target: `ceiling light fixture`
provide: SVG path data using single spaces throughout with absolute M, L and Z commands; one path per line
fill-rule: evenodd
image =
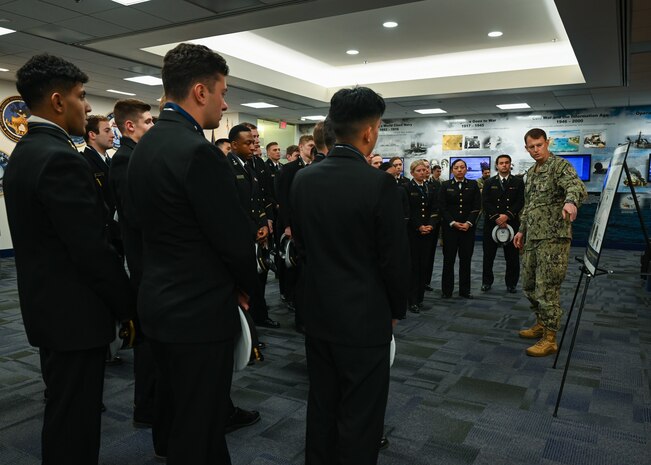
M 0 68 L 0 72 L 7 72 L 10 70 L 5 68 Z
M 161 78 L 156 77 L 148 75 L 144 75 L 142 76 L 137 76 L 128 78 L 124 78 L 124 80 L 135 82 L 151 86 L 155 86 L 162 85 L 163 83 Z
M 430 109 L 425 109 L 413 110 L 416 112 L 420 114 L 441 114 L 446 113 L 448 112 L 440 108 L 432 108 Z
M 300 118 L 302 122 L 303 121 L 322 121 L 326 119 L 326 117 L 322 115 L 314 115 L 312 116 L 305 116 Z
M 351 49 L 346 51 L 346 53 L 349 55 L 355 55 L 359 54 L 359 51 L 354 49 Z
M 503 35 L 503 32 L 499 31 L 493 31 L 488 33 L 488 37 L 494 38 L 499 37 Z
M 0 27 L 0 35 L 4 35 L 16 32 L 15 30 L 10 29 L 2 27 Z
M 109 92 L 124 95 L 130 96 L 134 96 L 137 94 L 133 93 L 125 92 L 112 89 L 108 89 L 105 91 Z
M 135 4 L 142 3 L 149 1 L 150 0 L 112 0 L 113 2 L 118 3 L 125 6 L 130 6 Z
M 250 103 L 244 103 L 240 105 L 258 109 L 269 108 L 276 108 L 279 106 L 263 102 L 254 102 Z
M 501 104 L 495 105 L 499 108 L 503 110 L 523 109 L 527 109 L 532 108 L 526 103 L 514 103 L 512 104 Z
M 394 28 L 398 26 L 398 23 L 394 21 L 388 21 L 383 23 L 383 27 L 388 28 Z

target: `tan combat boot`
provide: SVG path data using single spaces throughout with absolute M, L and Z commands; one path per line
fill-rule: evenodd
M 535 357 L 542 357 L 556 353 L 558 351 L 558 347 L 556 343 L 556 331 L 544 330 L 542 338 L 532 346 L 526 349 L 527 355 Z
M 522 338 L 533 339 L 537 339 L 543 336 L 544 327 L 537 321 L 531 328 L 520 330 L 518 335 Z

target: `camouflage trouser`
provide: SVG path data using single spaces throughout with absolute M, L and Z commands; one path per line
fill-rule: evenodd
M 560 289 L 567 272 L 570 247 L 570 239 L 557 239 L 531 240 L 525 242 L 522 273 L 523 291 L 531 303 L 531 308 L 536 314 L 538 321 L 547 329 L 553 331 L 559 331 L 562 312 L 560 305 Z

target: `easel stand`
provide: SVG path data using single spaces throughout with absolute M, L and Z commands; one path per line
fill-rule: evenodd
M 567 356 L 563 374 L 555 407 L 553 415 L 556 418 L 562 396 L 573 351 L 587 294 L 591 280 L 598 276 L 612 273 L 612 272 L 595 266 L 595 272 L 591 273 L 583 263 L 580 268 L 581 274 L 575 292 L 574 297 L 568 315 L 565 327 L 563 331 L 553 366 L 555 370 L 558 360 L 576 301 L 584 276 L 586 277 L 586 281 L 584 285 L 580 303 L 569 350 Z M 638 200 L 635 191 L 629 169 L 624 160 L 623 167 L 637 212 L 647 249 L 651 248 L 651 244 Z M 583 259 L 579 257 L 575 257 L 578 262 L 585 263 Z
M 559 344 L 557 353 L 554 361 L 553 368 L 556 368 L 560 353 L 573 311 L 576 301 L 584 276 L 586 276 L 586 281 L 583 288 L 583 291 L 573 332 L 561 382 L 553 416 L 556 417 L 562 396 L 565 383 L 575 343 L 588 290 L 592 279 L 599 276 L 613 272 L 599 268 L 594 274 L 590 273 L 583 264 L 581 267 L 581 274 L 577 285 L 572 304 L 568 313 L 567 321 Z M 576 256 L 577 261 L 584 261 Z

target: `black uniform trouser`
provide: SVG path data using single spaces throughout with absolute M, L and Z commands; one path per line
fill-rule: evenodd
M 164 343 L 150 340 L 159 376 L 159 385 L 157 401 L 163 408 L 157 408 L 156 412 L 164 418 L 159 418 L 160 424 L 166 425 L 167 430 L 159 433 L 167 435 L 167 450 L 156 450 L 158 454 L 167 456 L 167 465 L 230 465 L 231 462 L 224 431 L 228 419 L 232 411 L 230 392 L 232 377 L 234 344 L 233 340 L 216 342 L 184 344 Z M 154 438 L 155 446 L 158 438 Z
M 433 269 L 438 241 L 440 230 L 440 223 L 435 225 L 433 230 L 431 234 L 432 238 L 432 245 L 429 260 L 427 267 L 427 271 L 425 279 L 425 284 L 429 284 L 431 281 L 433 273 Z
M 492 238 L 492 228 L 485 224 L 483 239 L 483 263 L 482 284 L 492 285 L 494 281 L 493 267 L 494 261 L 498 248 L 502 248 Z M 507 287 L 516 287 L 519 280 L 520 271 L 519 258 L 519 253 L 511 241 L 503 247 L 506 264 L 505 283 Z M 490 233 L 485 232 L 490 230 Z
M 411 263 L 410 286 L 408 298 L 408 302 L 409 306 L 418 304 L 422 302 L 424 298 L 425 285 L 430 281 L 427 281 L 428 268 L 430 272 L 432 266 L 430 259 L 432 255 L 431 251 L 434 245 L 433 238 L 433 233 L 426 235 L 422 235 L 417 232 L 410 229 L 408 235 L 409 243 L 410 247 Z
M 42 434 L 42 465 L 85 465 L 98 463 L 100 443 L 101 413 L 106 346 L 97 348 L 75 351 L 59 351 L 43 348 L 39 349 L 42 375 L 47 389 L 47 397 Z
M 375 465 L 378 459 L 379 443 L 383 434 L 385 412 L 389 387 L 389 344 L 373 347 L 352 347 L 327 342 L 307 335 L 306 340 L 307 366 L 310 384 L 307 411 L 305 465 Z
M 250 313 L 255 323 L 259 323 L 269 318 L 268 308 L 264 294 L 265 294 L 268 272 L 266 271 L 262 273 L 258 273 L 258 279 L 256 283 L 254 283 L 258 288 L 257 296 L 252 296 Z
M 143 340 L 133 347 L 134 363 L 134 420 L 139 421 L 152 421 L 155 406 L 156 373 L 153 355 L 149 341 Z
M 475 228 L 473 227 L 466 231 L 460 231 L 447 225 L 442 225 L 443 233 L 443 249 L 444 259 L 442 275 L 442 294 L 449 295 L 453 294 L 455 280 L 454 273 L 454 267 L 458 253 L 459 258 L 459 295 L 465 295 L 470 293 L 471 285 L 471 261 L 474 248 L 474 240 Z

